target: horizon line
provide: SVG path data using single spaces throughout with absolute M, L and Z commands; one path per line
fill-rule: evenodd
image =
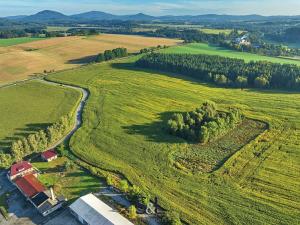
M 266 15 L 253 13 L 245 14 L 225 14 L 214 13 L 194 14 L 190 14 L 180 15 L 172 14 L 160 15 L 156 16 L 149 14 L 141 12 L 130 14 L 116 14 L 104 11 L 96 10 L 85 11 L 68 14 L 57 10 L 45 9 L 43 10 L 37 11 L 32 14 L 21 14 L 9 15 L 4 17 L 0 17 L 0 18 L 4 18 L 18 16 L 31 16 L 40 13 L 40 12 L 49 11 L 60 13 L 67 16 L 71 16 L 79 14 L 87 13 L 92 12 L 100 12 L 113 15 L 116 16 L 121 16 L 132 15 L 143 14 L 148 16 L 157 17 L 162 17 L 169 16 L 178 17 L 183 16 L 181 17 L 188 16 L 198 16 L 209 15 L 228 16 L 253 16 L 272 17 L 293 17 L 300 16 L 300 14 L 280 14 Z

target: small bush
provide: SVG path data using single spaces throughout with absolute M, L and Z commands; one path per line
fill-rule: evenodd
M 128 215 L 130 219 L 136 219 L 137 218 L 137 214 L 136 207 L 133 205 L 131 205 L 128 209 Z

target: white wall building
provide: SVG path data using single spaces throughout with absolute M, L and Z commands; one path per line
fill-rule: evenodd
M 75 201 L 74 203 L 69 206 L 70 209 L 72 214 L 83 224 L 88 225 L 134 225 L 131 222 L 121 215 L 118 212 L 107 205 L 92 194 L 88 194 L 88 195 L 83 196 Z

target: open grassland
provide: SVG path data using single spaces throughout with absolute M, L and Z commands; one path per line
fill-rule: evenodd
M 25 83 L 0 89 L 0 146 L 0 150 L 8 150 L 12 141 L 21 138 L 41 129 L 45 129 L 48 125 L 58 121 L 62 117 L 76 109 L 74 108 L 80 97 L 81 93 L 71 89 L 49 85 L 36 81 L 31 81 Z
M 130 58 L 81 68 L 52 75 L 50 79 L 62 82 L 74 84 L 88 88 L 91 93 L 83 114 L 83 127 L 78 130 L 72 138 L 70 144 L 73 152 L 82 159 L 101 168 L 119 172 L 125 175 L 132 183 L 142 187 L 154 196 L 159 196 L 159 202 L 162 206 L 171 210 L 180 212 L 181 218 L 190 224 L 299 224 L 300 198 L 300 164 L 300 94 L 287 92 L 247 90 L 219 88 L 200 83 L 187 77 L 164 74 L 136 69 L 133 65 L 135 58 Z M 233 106 L 241 108 L 247 117 L 264 121 L 270 124 L 270 129 L 249 143 L 231 157 L 217 170 L 211 173 L 194 173 L 174 167 L 173 153 L 188 151 L 194 146 L 177 137 L 171 136 L 164 129 L 165 115 L 170 115 L 174 112 L 190 111 L 202 104 L 206 100 L 216 101 L 221 111 Z
M 45 39 L 46 38 L 38 38 L 26 37 L 22 37 L 20 38 L 14 38 L 4 39 L 0 39 L 0 47 L 4 47 L 16 45 L 21 44 L 32 42 Z
M 202 43 L 194 43 L 186 45 L 178 46 L 162 50 L 162 52 L 166 53 L 177 54 L 198 54 L 217 55 L 225 57 L 236 58 L 245 60 L 246 62 L 253 61 L 269 61 L 275 63 L 277 63 L 296 64 L 300 66 L 300 60 L 296 60 L 272 57 L 243 52 L 233 51 L 235 50 L 229 50 L 221 47 L 215 46 L 210 45 Z
M 205 28 L 201 28 L 203 29 L 199 29 L 203 32 L 209 34 L 219 34 L 221 33 L 230 34 L 231 31 L 232 33 L 232 30 L 230 29 L 219 29 Z
M 137 36 L 115 35 L 103 34 L 103 35 L 84 37 L 72 37 L 54 38 L 8 47 L 0 47 L 0 83 L 7 83 L 28 78 L 31 75 L 38 73 L 43 73 L 44 71 L 68 69 L 88 63 L 94 60 L 96 55 L 106 50 L 121 47 L 127 48 L 131 53 L 136 52 L 143 48 L 160 45 L 172 46 L 182 41 L 171 39 L 153 38 Z
M 47 32 L 51 32 L 60 31 L 65 32 L 70 29 L 74 27 L 70 27 L 58 26 L 47 26 L 46 30 Z

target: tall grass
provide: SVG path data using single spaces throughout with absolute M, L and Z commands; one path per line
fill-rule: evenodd
M 50 79 L 61 82 L 75 84 L 89 89 L 91 94 L 84 111 L 83 118 L 83 126 L 73 137 L 70 144 L 73 151 L 77 156 L 94 165 L 107 170 L 118 171 L 126 176 L 130 182 L 139 186 L 153 196 L 158 196 L 160 205 L 167 209 L 179 212 L 182 219 L 190 224 L 299 224 L 300 198 L 299 184 L 300 158 L 300 95 L 296 93 L 277 91 L 269 91 L 230 89 L 220 88 L 202 83 L 183 76 L 170 76 L 136 69 L 133 65 L 135 58 L 131 58 L 87 67 L 52 75 Z M 171 155 L 175 152 L 183 152 L 195 147 L 176 137 L 170 136 L 164 129 L 163 122 L 171 113 L 189 111 L 199 106 L 206 100 L 216 101 L 222 111 L 232 106 L 241 108 L 247 117 L 264 121 L 270 124 L 270 129 L 248 144 L 229 158 L 221 168 L 211 173 L 193 173 L 175 168 Z

